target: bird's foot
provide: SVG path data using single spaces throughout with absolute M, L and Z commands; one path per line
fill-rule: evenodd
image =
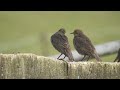
M 61 59 L 57 59 L 59 60 L 63 60 L 62 57 Z
M 64 61 L 65 62 L 69 62 L 63 59 L 58 59 Z

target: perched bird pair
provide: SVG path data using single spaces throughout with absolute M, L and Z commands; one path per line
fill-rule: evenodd
M 77 29 L 76 30 L 75 29 L 73 33 L 70 34 L 74 34 L 74 36 L 73 43 L 75 48 L 79 54 L 84 55 L 83 59 L 82 59 L 83 61 L 85 57 L 88 56 L 88 60 L 90 57 L 96 57 L 94 58 L 98 61 L 102 61 L 98 55 L 93 45 L 87 36 L 85 35 L 84 34 L 81 30 Z M 74 61 L 74 60 L 71 50 L 68 40 L 68 39 L 65 35 L 66 31 L 65 33 L 65 29 L 61 28 L 60 30 L 51 36 L 51 42 L 55 49 L 59 51 L 61 54 L 57 59 L 59 59 L 62 54 L 66 55 L 65 56 L 63 59 L 67 56 L 68 57 L 70 61 Z

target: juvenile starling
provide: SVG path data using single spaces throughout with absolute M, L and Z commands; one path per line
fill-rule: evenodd
M 75 29 L 73 33 L 70 34 L 74 34 L 74 36 L 73 43 L 75 48 L 79 54 L 84 55 L 83 59 L 80 61 L 84 60 L 85 57 L 88 56 L 88 61 L 90 57 L 94 57 L 97 61 L 102 61 L 98 55 L 91 41 L 90 40 L 81 30 L 77 29 L 76 30 Z
M 115 60 L 114 61 L 114 62 L 118 61 L 116 62 L 120 62 L 120 48 L 119 48 L 117 56 Z
M 60 28 L 62 29 L 58 30 L 58 32 L 57 32 L 51 36 L 51 42 L 54 48 L 60 52 L 62 54 L 57 58 L 58 60 L 63 53 L 65 56 L 63 59 L 67 56 L 71 62 L 72 61 L 74 60 L 70 47 L 68 40 L 68 39 L 65 35 L 66 32 L 64 28 Z

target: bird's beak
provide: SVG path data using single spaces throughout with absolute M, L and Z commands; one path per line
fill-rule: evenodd
M 73 32 L 69 34 L 74 34 L 74 32 Z

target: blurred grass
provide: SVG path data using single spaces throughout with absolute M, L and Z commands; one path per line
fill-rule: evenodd
M 66 34 L 69 38 L 69 40 L 72 50 L 74 49 L 73 44 L 73 35 L 68 34 L 72 32 L 73 32 L 74 29 L 78 28 L 82 29 L 85 34 L 90 38 L 94 45 L 104 43 L 111 41 L 118 40 L 120 39 L 120 11 L 37 11 L 29 11 L 31 12 L 25 11 L 0 11 L 0 52 L 3 53 L 10 53 L 17 52 L 33 53 L 35 54 L 47 56 L 50 55 L 58 54 L 59 52 L 55 50 L 51 44 L 50 40 L 50 36 L 61 28 L 65 28 L 67 33 Z M 113 61 L 116 56 L 116 54 L 112 55 L 110 55 L 106 57 L 102 57 L 103 61 Z

